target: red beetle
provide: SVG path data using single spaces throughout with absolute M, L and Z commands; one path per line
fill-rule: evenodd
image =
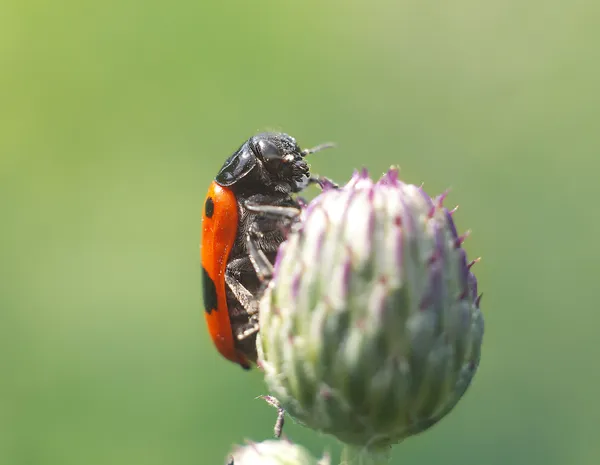
M 204 309 L 209 332 L 216 348 L 224 357 L 248 370 L 257 357 L 255 343 L 258 330 L 258 296 L 263 281 L 269 277 L 278 247 L 283 242 L 286 229 L 300 212 L 301 202 L 292 196 L 312 183 L 322 185 L 331 181 L 311 175 L 304 157 L 333 144 L 323 144 L 314 148 L 301 150 L 293 137 L 282 133 L 262 133 L 248 139 L 224 164 L 209 188 L 204 204 L 202 223 L 201 254 Z

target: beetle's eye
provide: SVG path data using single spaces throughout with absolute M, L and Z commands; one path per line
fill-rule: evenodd
M 258 147 L 261 154 L 265 161 L 270 161 L 276 159 L 280 159 L 282 158 L 281 154 L 279 150 L 275 145 L 268 141 L 262 140 L 258 142 Z

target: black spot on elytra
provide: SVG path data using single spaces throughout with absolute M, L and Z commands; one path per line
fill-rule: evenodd
M 206 200 L 205 205 L 205 216 L 211 219 L 214 213 L 214 202 L 211 196 Z
M 217 293 L 215 284 L 204 267 L 203 266 L 202 271 L 203 300 L 205 310 L 209 315 L 214 309 L 216 312 L 218 303 L 217 300 Z

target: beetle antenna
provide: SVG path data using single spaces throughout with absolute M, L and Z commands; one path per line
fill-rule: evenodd
M 336 144 L 332 142 L 327 142 L 329 143 L 324 143 L 311 148 L 305 149 L 301 151 L 302 158 L 303 157 L 305 157 L 310 154 L 321 151 L 328 148 L 332 148 L 336 147 Z

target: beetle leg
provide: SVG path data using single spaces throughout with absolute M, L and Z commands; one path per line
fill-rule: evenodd
M 256 223 L 251 223 L 248 233 L 246 237 L 246 241 L 249 257 L 259 279 L 264 282 L 272 277 L 273 273 L 273 266 L 263 251 L 259 247 L 257 242 L 263 234 L 258 230 Z M 276 208 L 286 208 L 284 207 L 273 207 Z
M 326 142 L 328 143 L 323 143 L 311 148 L 308 148 L 301 151 L 301 153 L 302 157 L 306 157 L 307 155 L 315 153 L 328 148 L 332 148 L 336 147 L 336 144 L 332 142 Z
M 264 400 L 270 405 L 277 409 L 277 418 L 274 427 L 274 433 L 275 437 L 279 439 L 281 437 L 284 425 L 285 415 L 285 410 L 281 406 L 278 400 L 274 397 L 269 395 L 259 396 Z
M 308 182 L 310 184 L 315 184 L 319 186 L 323 191 L 329 188 L 333 188 L 338 189 L 339 185 L 329 178 L 323 176 L 317 175 L 311 175 Z
M 258 314 L 253 314 L 250 318 L 249 322 L 245 325 L 240 327 L 236 333 L 236 337 L 239 342 L 259 332 L 260 328 L 258 321 Z
M 267 216 L 280 218 L 282 217 L 290 219 L 294 219 L 300 215 L 301 211 L 299 208 L 283 206 L 269 205 L 257 204 L 249 202 L 246 202 L 245 207 L 250 211 L 261 214 Z
M 235 336 L 238 341 L 241 341 L 255 334 L 259 331 L 258 314 L 258 300 L 235 278 L 231 274 L 228 269 L 225 274 L 225 281 L 239 303 L 250 317 L 249 318 L 248 322 L 236 328 L 235 332 Z
M 275 437 L 279 439 L 281 436 L 283 431 L 285 416 L 285 411 L 282 407 L 278 407 L 278 410 L 276 422 L 274 426 L 274 433 Z
M 236 279 L 226 270 L 225 279 L 226 283 L 238 301 L 246 311 L 248 314 L 252 315 L 258 312 L 258 304 L 255 298 L 250 291 L 249 291 Z

